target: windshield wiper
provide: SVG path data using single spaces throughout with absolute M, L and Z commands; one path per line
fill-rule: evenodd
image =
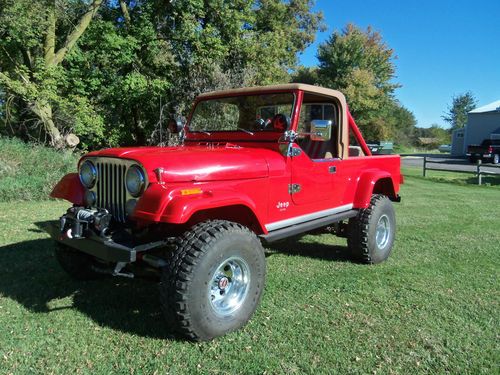
M 254 134 L 254 133 L 246 129 L 240 128 L 239 127 L 236 129 L 244 132 L 253 136 Z

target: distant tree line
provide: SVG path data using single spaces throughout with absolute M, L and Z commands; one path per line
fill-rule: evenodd
M 368 27 L 365 31 L 349 23 L 342 31 L 335 31 L 327 41 L 319 46 L 317 56 L 320 66 L 312 68 L 299 68 L 293 77 L 294 81 L 321 85 L 342 91 L 346 96 L 352 113 L 366 138 L 370 140 L 386 140 L 391 139 L 399 143 L 409 144 L 416 122 L 414 115 L 394 98 L 394 92 L 400 85 L 394 82 L 395 77 L 394 52 L 384 43 L 380 34 Z
M 350 108 L 368 139 L 391 139 L 398 143 L 411 144 L 414 140 L 416 122 L 413 114 L 394 98 L 394 91 L 399 85 L 395 81 L 394 51 L 384 43 L 380 34 L 370 29 L 362 30 L 352 25 L 334 33 L 318 50 L 319 67 L 313 68 L 298 67 L 298 55 L 313 42 L 317 31 L 324 28 L 322 14 L 313 10 L 314 0 L 234 0 L 230 1 L 190 0 L 0 0 L 0 134 L 16 136 L 26 140 L 38 140 L 59 148 L 71 146 L 74 141 L 68 134 L 77 134 L 82 149 L 121 145 L 138 145 L 152 142 L 152 136 L 169 116 L 186 114 L 193 99 L 201 92 L 232 87 L 290 82 L 305 82 L 341 90 L 346 94 Z

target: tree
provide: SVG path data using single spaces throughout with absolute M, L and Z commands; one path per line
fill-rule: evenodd
M 132 144 L 143 144 L 151 133 L 160 126 L 159 119 L 160 111 L 166 119 L 169 113 L 186 114 L 194 97 L 202 91 L 239 86 L 285 82 L 289 80 L 289 71 L 297 65 L 297 54 L 305 49 L 314 39 L 317 29 L 321 27 L 322 14 L 312 11 L 313 0 L 246 0 L 224 1 L 202 0 L 116 0 L 112 1 L 92 0 L 0 0 L 0 86 L 0 118 L 9 118 L 14 134 L 21 137 L 43 139 L 47 134 L 51 144 L 61 146 L 65 134 L 73 132 L 79 136 L 83 148 Z
M 60 130 L 54 122 L 52 101 L 57 101 L 57 93 L 54 89 L 61 74 L 60 65 L 75 46 L 101 5 L 102 0 L 94 0 L 75 18 L 69 17 L 56 1 L 46 1 L 33 2 L 28 0 L 12 1 L 5 0 L 1 2 L 0 31 L 0 51 L 2 64 L 0 68 L 0 81 L 12 95 L 16 95 L 24 101 L 27 107 L 40 121 L 46 134 L 50 137 L 50 143 L 56 147 L 64 147 L 64 141 Z M 86 4 L 79 2 L 81 7 Z
M 394 59 L 394 51 L 383 42 L 380 34 L 369 27 L 364 31 L 352 24 L 348 24 L 343 30 L 334 32 L 328 40 L 319 46 L 317 57 L 319 61 L 318 84 L 340 90 L 345 94 L 352 112 L 367 138 L 379 139 L 386 136 L 385 124 L 386 120 L 383 115 L 392 104 L 394 91 L 399 85 L 393 82 L 395 72 Z
M 392 100 L 385 109 L 381 117 L 383 120 L 383 126 L 386 130 L 389 137 L 384 139 L 392 139 L 396 144 L 403 145 L 410 145 L 413 141 L 413 136 L 417 122 L 413 113 L 406 108 L 397 100 Z M 382 137 L 377 139 L 383 139 Z
M 413 135 L 414 139 L 413 144 L 421 146 L 428 148 L 435 148 L 442 144 L 451 144 L 451 139 L 450 141 L 451 136 L 449 132 L 441 127 L 437 124 L 432 124 L 431 126 L 426 128 L 422 128 L 418 127 L 414 129 Z M 418 140 L 424 138 L 427 143 L 423 144 Z
M 467 120 L 467 114 L 477 106 L 477 102 L 473 94 L 469 90 L 468 92 L 453 97 L 451 106 L 448 107 L 448 110 L 442 118 L 450 124 L 452 130 L 453 130 L 465 127 Z
M 116 2 L 107 4 L 101 8 L 100 12 L 65 63 L 68 79 L 72 84 L 63 87 L 64 91 L 76 97 L 83 98 L 91 102 L 94 113 L 101 123 L 97 126 L 77 126 L 75 130 L 83 139 L 84 146 L 91 148 L 105 146 L 110 147 L 118 145 L 144 145 L 159 119 L 160 107 L 166 104 L 177 69 L 170 42 L 159 37 L 157 30 L 158 26 L 155 14 L 156 10 L 153 2 L 123 2 L 121 6 Z
M 298 54 L 314 41 L 316 31 L 322 27 L 322 13 L 312 12 L 313 1 L 309 0 L 245 0 L 227 1 L 191 0 L 172 2 L 161 11 L 164 22 L 160 30 L 160 35 L 171 42 L 178 66 L 177 80 L 173 92 L 173 100 L 178 104 L 179 110 L 184 110 L 193 97 L 202 91 L 246 85 L 259 85 L 289 82 L 289 71 L 295 68 Z
M 292 73 L 291 81 L 295 83 L 302 83 L 306 84 L 317 85 L 319 81 L 318 72 L 318 67 L 310 67 L 300 66 Z

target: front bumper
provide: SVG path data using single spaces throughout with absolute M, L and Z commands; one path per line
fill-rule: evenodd
M 79 238 L 69 238 L 61 229 L 60 221 L 51 221 L 44 224 L 44 229 L 55 241 L 105 261 L 116 263 L 121 262 L 129 263 L 137 261 L 138 255 L 150 250 L 167 246 L 171 244 L 171 240 L 166 240 L 144 243 L 138 243 L 136 244 L 132 241 L 120 242 L 110 237 L 103 237 L 96 234 L 90 230 L 85 231 L 84 236 Z

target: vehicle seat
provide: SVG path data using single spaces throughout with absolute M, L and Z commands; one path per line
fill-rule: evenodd
M 298 143 L 302 150 L 312 159 L 329 159 L 333 158 L 336 153 L 335 147 L 333 144 L 332 140 L 328 141 L 313 141 L 308 137 L 298 141 Z
M 361 156 L 362 154 L 362 152 L 361 147 L 357 146 L 349 146 L 349 156 L 355 157 L 357 156 Z

